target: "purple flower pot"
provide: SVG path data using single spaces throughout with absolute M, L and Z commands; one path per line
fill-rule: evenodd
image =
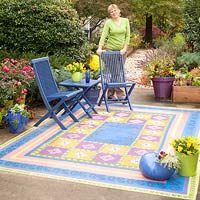
M 154 77 L 152 80 L 153 84 L 154 92 L 156 98 L 167 99 L 171 97 L 173 83 L 175 79 L 175 77 Z

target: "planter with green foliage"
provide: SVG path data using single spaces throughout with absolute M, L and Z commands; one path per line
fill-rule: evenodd
M 25 126 L 28 122 L 29 116 L 30 118 L 30 114 L 25 108 L 24 110 L 24 105 L 15 104 L 15 106 L 11 108 L 8 112 L 8 113 L 5 117 L 5 119 L 9 127 L 9 131 L 12 133 L 19 133 L 23 131 Z
M 180 72 L 176 74 L 176 79 L 173 87 L 172 98 L 173 102 L 188 103 L 200 103 L 200 66 L 193 69 L 189 72 L 183 73 Z M 188 69 L 187 65 L 186 68 Z

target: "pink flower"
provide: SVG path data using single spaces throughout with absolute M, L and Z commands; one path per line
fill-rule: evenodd
M 22 88 L 21 94 L 27 94 L 28 90 L 24 88 L 23 90 Z
M 18 71 L 15 69 L 13 69 L 12 72 L 14 74 Z
M 23 71 L 28 72 L 32 71 L 31 67 L 27 65 L 23 67 L 22 70 Z
M 19 81 L 17 81 L 16 84 L 17 86 L 21 86 L 23 84 Z
M 10 59 L 11 63 L 16 64 L 18 62 L 14 59 L 12 58 Z
M 10 59 L 9 58 L 5 58 L 4 61 L 9 61 Z
M 17 97 L 16 100 L 17 104 L 18 103 L 22 100 L 21 97 Z
M 28 75 L 27 76 L 28 80 L 33 80 L 33 77 L 32 77 Z
M 21 73 L 25 76 L 26 76 L 27 72 L 23 70 L 20 70 Z
M 4 65 L 2 68 L 2 72 L 3 71 L 7 73 L 10 72 L 10 68 L 8 66 Z
M 9 78 L 5 76 L 1 79 L 4 81 L 5 81 Z

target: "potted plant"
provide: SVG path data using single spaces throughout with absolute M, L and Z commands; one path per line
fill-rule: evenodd
M 80 82 L 82 80 L 83 76 L 83 72 L 85 72 L 85 65 L 81 62 L 74 62 L 72 63 L 67 65 L 66 68 L 71 74 L 72 80 L 72 81 L 76 82 Z
M 154 90 L 154 93 L 156 98 L 161 98 L 166 99 L 171 97 L 172 87 L 173 83 L 175 79 L 175 72 L 174 68 L 175 64 L 175 58 L 171 55 L 160 50 L 156 50 L 158 51 L 152 51 L 147 58 L 145 65 L 145 76 L 149 78 L 148 79 L 152 81 Z
M 163 151 L 158 152 L 160 153 L 154 152 L 150 152 L 145 154 L 141 157 L 139 167 L 142 173 L 145 177 L 150 178 L 156 180 L 166 180 L 170 178 L 180 166 L 179 160 L 178 159 L 176 155 L 169 154 Z
M 5 121 L 6 121 L 9 127 L 9 131 L 12 133 L 19 133 L 23 131 L 25 126 L 28 122 L 29 116 L 30 118 L 30 114 L 24 107 L 24 105 L 16 104 L 8 111 L 8 113 L 5 117 Z
M 179 159 L 181 166 L 181 167 L 179 170 L 179 174 L 183 176 L 194 176 L 196 173 L 197 166 L 200 148 L 200 139 L 197 137 L 191 136 L 187 136 L 189 137 L 182 137 L 178 139 L 173 140 L 171 143 Z
M 165 151 L 160 151 L 157 157 L 157 162 L 161 165 L 166 168 L 175 170 L 180 168 L 180 163 L 177 156 L 170 153 L 166 153 Z
M 12 58 L 6 58 L 0 61 L 0 102 L 9 108 L 13 106 L 13 103 L 24 103 L 25 97 L 28 91 L 28 89 L 33 82 L 34 80 L 34 73 L 32 68 L 28 63 L 28 62 L 24 60 L 20 60 L 18 61 Z
M 200 101 L 200 66 L 199 66 L 189 71 L 187 69 L 183 68 L 176 74 L 176 78 L 173 87 L 172 98 L 173 102 L 178 102 L 199 103 Z

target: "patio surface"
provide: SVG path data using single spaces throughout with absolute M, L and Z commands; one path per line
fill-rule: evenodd
M 134 192 L 130 192 L 126 191 L 94 186 L 83 184 L 52 179 L 24 175 L 12 173 L 0 172 L 0 200 L 61 200 L 59 199 L 73 200 L 136 200 L 175 200 L 175 198 L 171 198 L 159 196 L 140 193 Z M 133 94 L 132 99 L 132 103 L 146 105 L 164 106 L 182 108 L 200 108 L 200 104 L 175 104 L 169 101 L 155 101 L 152 89 L 140 88 L 136 88 Z M 17 135 L 9 133 L 6 129 L 0 129 L 0 144 L 4 143 Z M 37 108 L 36 117 L 39 118 L 45 110 L 42 106 L 41 108 Z M 200 186 L 198 190 L 197 200 L 200 199 Z M 27 128 L 31 127 L 34 122 L 33 120 L 28 124 Z

